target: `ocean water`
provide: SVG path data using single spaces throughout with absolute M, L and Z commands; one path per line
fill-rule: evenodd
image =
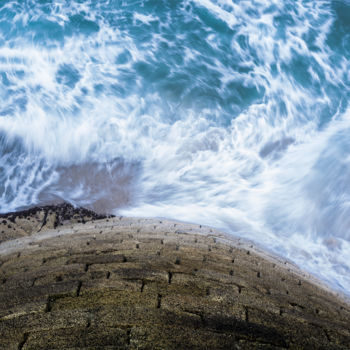
M 16 211 L 31 206 L 66 201 L 102 212 L 134 216 L 166 217 L 214 226 L 254 241 L 289 259 L 350 296 L 350 0 L 119 0 L 2 0 L 0 4 L 0 212 Z

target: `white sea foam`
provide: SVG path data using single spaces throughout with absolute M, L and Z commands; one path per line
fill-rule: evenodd
M 137 12 L 133 14 L 133 17 L 136 22 L 137 20 L 142 22 L 148 24 L 153 21 L 157 21 L 157 18 L 151 15 L 145 15 Z
M 349 90 L 349 60 L 331 49 L 327 41 L 334 24 L 334 16 L 329 1 L 205 1 L 182 1 L 176 10 L 165 7 L 158 13 L 139 3 L 137 9 L 123 3 L 117 6 L 103 0 L 96 8 L 92 2 L 71 2 L 70 7 L 58 1 L 48 10 L 31 2 L 14 1 L 2 6 L 17 12 L 10 25 L 20 28 L 44 19 L 56 25 L 51 37 L 40 37 L 45 30 L 31 29 L 14 36 L 3 30 L 0 37 L 4 39 L 0 46 L 0 139 L 2 150 L 1 164 L 0 207 L 1 212 L 62 199 L 99 210 L 138 216 L 162 216 L 212 225 L 254 240 L 291 259 L 344 291 L 350 290 L 349 267 L 349 187 L 347 180 L 350 171 L 347 132 L 350 128 L 346 94 Z

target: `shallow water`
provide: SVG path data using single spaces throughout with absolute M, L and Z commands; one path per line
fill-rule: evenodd
M 292 260 L 345 293 L 350 294 L 350 119 L 350 0 L 344 0 L 215 0 L 143 1 L 13 0 L 0 3 L 0 212 L 6 212 L 64 200 L 99 211 L 138 216 L 161 216 L 212 225 L 253 240 Z

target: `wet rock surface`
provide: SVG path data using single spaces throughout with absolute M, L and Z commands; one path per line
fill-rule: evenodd
M 22 211 L 4 214 L 0 214 L 0 243 L 4 241 L 30 235 L 48 229 L 52 229 L 67 223 L 84 223 L 93 220 L 106 218 L 106 216 L 97 214 L 90 210 L 84 208 L 74 207 L 66 202 L 59 205 L 37 207 Z
M 77 218 L 62 220 L 62 225 L 42 226 L 41 230 L 26 232 L 26 237 L 0 244 L 0 350 L 76 349 L 350 349 L 350 306 L 341 298 L 319 285 L 289 262 L 265 254 L 246 242 L 232 238 L 206 227 L 163 220 L 119 218 L 118 217 L 101 219 L 83 214 L 84 222 Z M 27 214 L 34 217 L 39 227 L 38 210 Z

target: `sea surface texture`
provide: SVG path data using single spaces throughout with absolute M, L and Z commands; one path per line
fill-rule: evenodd
M 214 226 L 252 240 L 293 261 L 350 296 L 350 0 L 344 0 L 127 0 L 13 0 L 0 3 L 0 212 L 16 211 L 31 206 L 65 201 L 102 212 L 133 216 L 167 217 Z

